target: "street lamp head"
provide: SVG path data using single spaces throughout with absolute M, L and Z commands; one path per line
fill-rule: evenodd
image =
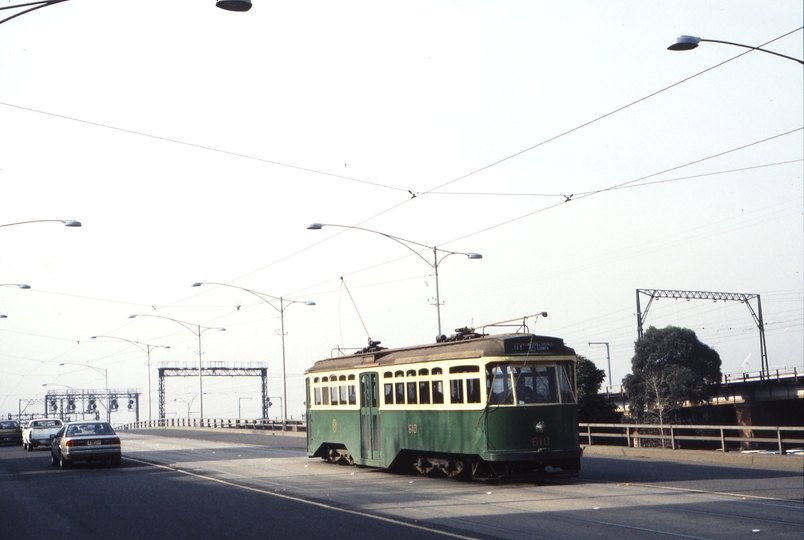
M 129 318 L 136 318 L 140 315 L 136 314 L 133 314 L 128 317 Z
M 192 284 L 191 287 L 199 287 L 204 283 L 200 282 L 196 282 Z
M 470 259 L 481 259 L 483 258 L 481 254 L 477 253 L 468 253 L 466 254 L 469 260 Z
M 305 301 L 304 304 L 306 305 L 313 306 L 317 304 L 313 301 Z
M 312 223 L 306 228 L 309 230 L 318 230 L 322 229 L 324 225 L 320 223 Z
M 216 5 L 219 8 L 230 11 L 245 12 L 252 8 L 251 0 L 217 0 Z
M 677 38 L 676 42 L 670 45 L 667 49 L 674 51 L 683 51 L 690 50 L 696 48 L 700 44 L 701 38 L 693 36 L 683 35 Z
M 81 222 L 74 220 L 61 220 L 64 225 L 68 227 L 80 227 L 82 226 Z
M 7 318 L 7 316 L 3 314 L 0 314 L 0 319 L 5 318 Z

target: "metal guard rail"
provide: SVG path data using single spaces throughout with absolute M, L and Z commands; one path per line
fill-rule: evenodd
M 268 419 L 245 420 L 241 419 L 187 418 L 171 418 L 146 421 L 141 421 L 117 425 L 115 429 L 126 430 L 156 428 L 203 428 L 236 429 L 302 432 L 306 431 L 306 422 L 299 420 L 289 420 L 285 422 Z
M 623 443 L 616 446 L 640 447 L 643 440 L 659 441 L 662 447 L 673 449 L 681 449 L 682 441 L 688 442 L 693 441 L 699 443 L 684 449 L 697 449 L 712 448 L 712 442 L 719 442 L 719 451 L 726 452 L 733 450 L 739 451 L 756 450 L 761 446 L 776 448 L 779 454 L 785 454 L 795 446 L 804 446 L 804 427 L 776 426 L 690 425 L 626 424 L 597 424 L 581 423 L 579 434 L 582 444 L 585 437 L 588 446 L 605 444 L 600 439 L 614 440 L 619 438 Z

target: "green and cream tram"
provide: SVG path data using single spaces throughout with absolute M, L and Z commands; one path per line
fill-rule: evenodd
M 455 341 L 393 349 L 371 347 L 354 354 L 319 361 L 306 372 L 308 456 L 340 463 L 459 477 L 498 477 L 544 473 L 547 467 L 564 473 L 578 474 L 582 450 L 579 445 L 574 349 L 567 347 L 560 338 L 524 334 L 484 335 L 460 333 Z

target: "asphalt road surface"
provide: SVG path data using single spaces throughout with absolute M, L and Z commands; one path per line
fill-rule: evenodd
M 306 458 L 303 436 L 242 433 L 153 430 L 122 433 L 124 458 L 121 467 L 78 464 L 66 471 L 51 466 L 48 451 L 25 452 L 19 447 L 0 447 L 0 539 L 43 537 L 71 539 L 214 539 L 289 538 L 334 540 L 372 538 L 387 540 L 406 538 L 619 539 L 672 538 L 741 539 L 802 539 L 804 535 L 804 478 L 801 471 L 706 465 L 608 457 L 584 457 L 581 478 L 535 483 L 491 484 L 397 475 L 375 470 L 333 465 Z

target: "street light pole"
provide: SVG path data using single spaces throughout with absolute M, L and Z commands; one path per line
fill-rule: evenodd
M 91 336 L 90 339 L 96 339 L 100 337 L 105 338 L 116 339 L 128 342 L 128 343 L 136 346 L 147 353 L 147 364 L 146 362 L 147 369 L 148 395 L 148 417 L 149 421 L 152 421 L 152 396 L 151 389 L 150 354 L 152 348 L 160 348 L 169 349 L 171 346 L 161 345 L 155 346 L 148 344 L 140 344 L 139 342 L 116 336 L 100 335 L 102 336 Z M 142 345 L 146 345 L 144 349 Z
M 763 52 L 791 60 L 792 60 L 804 65 L 804 61 L 796 58 L 758 47 L 726 41 L 707 39 L 703 39 L 699 37 L 686 35 L 682 35 L 677 38 L 676 42 L 670 45 L 667 49 L 673 51 L 685 51 L 697 48 L 699 43 L 703 42 L 720 43 Z
M 609 346 L 609 342 L 588 342 L 589 346 L 596 345 L 605 345 L 607 350 L 608 371 L 609 385 L 610 390 L 612 386 L 612 379 L 610 357 Z
M 438 266 L 446 257 L 457 254 L 464 255 L 469 259 L 483 259 L 482 255 L 474 252 L 457 252 L 440 249 L 435 246 L 430 246 L 413 241 L 408 240 L 378 231 L 355 226 L 349 226 L 333 224 L 313 223 L 306 228 L 309 230 L 319 230 L 325 227 L 336 227 L 359 230 L 381 235 L 394 241 L 402 245 L 411 251 L 431 267 L 434 271 L 436 290 L 436 298 L 438 333 L 439 337 L 442 333 L 440 306 L 441 306 L 439 284 Z M 421 253 L 412 248 L 410 244 L 433 250 L 434 258 L 433 263 L 431 263 L 421 255 Z M 440 260 L 438 258 L 438 252 L 444 253 Z
M 280 315 L 281 327 L 282 361 L 283 401 L 283 405 L 287 402 L 287 387 L 286 364 L 285 334 L 284 325 L 284 310 L 291 305 L 296 304 L 302 304 L 310 306 L 317 305 L 312 301 L 289 301 L 285 306 L 285 301 L 283 297 L 278 297 L 259 292 L 249 289 L 229 284 L 213 282 L 195 282 L 190 287 L 199 287 L 203 285 L 211 285 L 227 287 L 238 289 L 252 294 L 278 311 Z M 283 432 L 287 421 L 287 415 L 286 408 L 283 406 Z M 275 307 L 268 298 L 274 300 L 279 300 L 280 308 Z
M 65 363 L 60 363 L 59 366 L 74 365 L 92 369 L 99 373 L 103 374 L 105 378 L 105 406 L 106 410 L 107 422 L 110 422 L 110 412 L 108 376 L 108 370 L 101 368 L 99 368 L 85 364 L 73 363 L 67 362 Z
M 202 374 L 203 368 L 202 363 L 201 334 L 208 330 L 226 331 L 226 328 L 216 327 L 205 327 L 199 324 L 195 324 L 164 316 L 148 314 L 133 314 L 128 318 L 147 317 L 151 317 L 164 319 L 172 321 L 180 325 L 191 332 L 197 335 L 198 342 L 199 388 L 199 395 L 200 419 L 204 419 L 203 412 L 203 383 Z M 197 328 L 194 331 L 193 327 Z

